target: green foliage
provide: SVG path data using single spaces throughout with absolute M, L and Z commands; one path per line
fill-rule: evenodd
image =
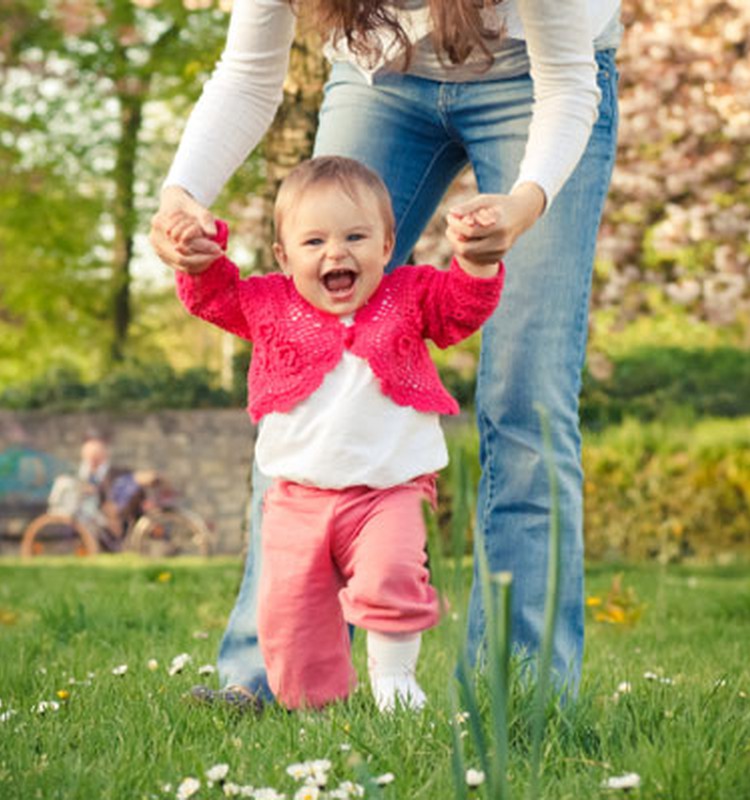
M 711 348 L 688 349 L 673 347 L 643 346 L 613 358 L 611 375 L 597 381 L 588 369 L 585 373 L 580 410 L 583 425 L 595 429 L 619 423 L 627 416 L 646 421 L 707 416 L 736 417 L 750 414 L 750 354 L 747 350 L 728 346 Z
M 587 437 L 584 448 L 586 541 L 588 555 L 592 558 L 656 558 L 662 562 L 689 558 L 720 558 L 750 552 L 750 416 L 734 420 L 707 420 L 685 425 L 657 423 L 643 424 L 631 419 L 621 425 Z
M 750 556 L 750 415 L 733 419 L 705 419 L 698 422 L 680 422 L 673 419 L 644 423 L 632 417 L 599 432 L 585 431 L 583 446 L 586 555 L 592 559 L 656 559 L 660 561 L 711 560 Z M 452 459 L 463 452 L 474 484 L 479 480 L 478 441 L 474 424 L 468 422 L 447 428 Z M 440 474 L 438 519 L 444 552 L 452 552 L 451 509 L 456 500 L 457 478 L 451 467 Z M 470 552 L 472 529 L 468 526 L 465 552 Z
M 119 342 L 131 316 L 129 270 L 134 237 L 145 232 L 179 134 L 169 110 L 183 120 L 205 77 L 219 54 L 228 17 L 212 4 L 190 8 L 180 0 L 136 4 L 130 0 L 72 0 L 51 5 L 47 0 L 12 1 L 3 12 L 3 49 L 0 55 L 0 216 L 0 385 L 44 372 L 50 365 L 72 367 L 96 379 L 106 368 L 113 342 Z
M 213 375 L 205 368 L 193 368 L 178 372 L 165 362 L 138 363 L 132 361 L 106 373 L 98 382 L 86 382 L 77 370 L 63 367 L 49 372 L 27 383 L 0 392 L 0 407 L 19 410 L 44 408 L 52 411 L 95 410 L 128 410 L 181 409 L 230 406 L 240 404 L 242 400 L 217 386 Z

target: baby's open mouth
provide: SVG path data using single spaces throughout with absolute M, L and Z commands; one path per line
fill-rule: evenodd
M 354 285 L 356 278 L 356 272 L 346 269 L 334 270 L 324 275 L 322 280 L 327 291 L 334 293 L 348 291 Z

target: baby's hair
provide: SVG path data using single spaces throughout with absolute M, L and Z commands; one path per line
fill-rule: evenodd
M 341 156 L 322 156 L 303 161 L 292 170 L 281 183 L 276 199 L 274 211 L 275 237 L 280 242 L 283 217 L 291 212 L 299 199 L 307 190 L 317 187 L 334 185 L 339 187 L 355 203 L 359 201 L 362 191 L 372 192 L 379 204 L 384 224 L 388 233 L 394 233 L 395 222 L 390 195 L 385 185 L 378 175 L 359 161 Z

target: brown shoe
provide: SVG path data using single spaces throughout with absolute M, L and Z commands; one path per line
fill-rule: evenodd
M 188 698 L 198 705 L 224 707 L 244 713 L 249 713 L 261 714 L 267 702 L 259 694 L 254 694 L 244 687 L 237 685 L 231 685 L 218 691 L 202 685 L 196 685 L 190 689 Z

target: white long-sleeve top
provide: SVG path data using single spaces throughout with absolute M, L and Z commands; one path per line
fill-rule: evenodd
M 265 134 L 281 101 L 295 22 L 288 0 L 234 0 L 224 52 L 190 116 L 165 184 L 182 186 L 207 207 Z M 502 6 L 507 36 L 525 40 L 533 82 L 535 99 L 525 152 L 515 184 L 532 181 L 545 191 L 548 207 L 572 172 L 585 149 L 596 116 L 599 95 L 592 42 L 617 12 L 619 0 L 505 0 Z M 430 20 L 423 10 L 404 11 L 404 26 L 413 42 L 424 36 Z M 384 58 L 375 64 L 359 64 L 353 54 L 347 55 L 370 80 L 396 55 L 385 40 Z M 348 57 L 338 50 L 331 57 Z

